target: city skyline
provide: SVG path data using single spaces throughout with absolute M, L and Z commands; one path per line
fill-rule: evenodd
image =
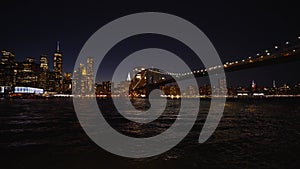
M 263 1 L 259 0 L 243 1 L 121 1 L 70 1 L 58 0 L 44 1 L 30 0 L 24 1 L 11 0 L 1 2 L 0 15 L 0 132 L 1 168 L 17 169 L 22 168 L 89 169 L 108 168 L 151 169 L 248 168 L 268 169 L 273 168 L 299 168 L 300 84 L 299 68 L 300 64 L 300 41 L 299 6 L 297 1 Z
M 60 44 L 58 40 L 56 43 L 56 49 L 54 53 L 53 54 L 53 58 L 49 59 L 48 55 L 41 54 L 39 57 L 39 62 L 35 62 L 38 60 L 36 57 L 28 57 L 25 59 L 29 62 L 36 63 L 34 64 L 39 64 L 41 69 L 45 71 L 52 71 L 58 74 L 54 77 L 57 79 L 63 79 L 63 74 L 68 74 L 72 75 L 72 74 L 76 73 L 77 70 L 75 69 L 71 72 L 64 72 L 63 69 L 64 68 L 63 63 L 63 59 L 60 47 Z M 117 84 L 123 81 L 129 81 L 127 80 L 133 78 L 134 74 L 139 73 L 134 69 L 137 69 L 137 67 L 133 67 L 131 68 L 127 68 L 123 75 L 121 75 L 121 77 L 113 79 L 99 79 L 99 74 L 96 78 L 95 83 L 99 83 L 107 81 L 111 81 Z M 88 78 L 89 80 L 88 85 L 89 91 L 91 91 L 93 78 L 94 74 L 93 69 L 94 64 L 93 57 L 88 57 L 86 63 L 82 63 L 81 62 L 82 66 L 86 66 L 85 69 L 85 74 L 89 74 Z M 296 85 L 300 82 L 297 81 L 293 83 L 293 82 L 286 81 L 279 79 L 274 79 L 270 81 L 268 81 L 268 85 L 264 84 L 260 86 L 271 87 L 277 80 L 277 84 L 282 85 L 288 84 L 289 85 Z M 2 58 L 6 53 L 7 57 L 8 57 L 12 56 L 16 63 L 20 63 L 24 62 L 24 60 L 22 61 L 18 60 L 15 56 L 15 52 L 14 51 L 2 50 Z M 227 62 L 223 65 L 228 65 L 233 64 L 238 62 L 239 61 L 235 61 L 231 62 Z M 253 58 L 257 58 L 258 56 L 270 54 L 268 53 L 262 53 L 261 55 L 257 54 L 257 56 L 248 58 L 246 59 Z M 58 88 L 62 88 L 63 82 L 61 81 L 60 80 Z M 238 85 L 228 85 L 231 86 L 237 87 L 240 86 L 246 86 L 244 85 L 236 84 Z M 204 83 L 201 84 L 205 85 L 210 82 L 208 82 L 204 78 Z M 255 80 L 248 79 L 248 80 L 244 82 L 248 83 L 249 81 L 253 81 Z M 145 69 L 151 67 L 144 66 L 143 67 L 139 67 Z M 266 50 L 265 52 L 271 52 L 267 50 Z M 277 46 L 274 47 L 278 50 Z M 245 62 L 245 59 L 241 60 Z M 53 64 L 51 66 L 51 60 Z M 299 41 L 300 37 L 298 37 Z M 228 72 L 226 73 L 230 73 L 232 72 Z M 282 63 L 285 64 L 287 63 Z M 245 70 L 240 70 L 243 71 Z
M 120 6 L 113 4 L 105 3 L 100 5 L 91 3 L 83 4 L 61 2 L 57 3 L 23 2 L 18 2 L 10 1 L 2 4 L 10 8 L 3 8 L 0 12 L 0 17 L 5 26 L 1 27 L 0 38 L 0 49 L 5 49 L 15 51 L 16 59 L 21 61 L 33 56 L 37 58 L 43 54 L 51 56 L 56 46 L 55 42 L 60 41 L 62 52 L 64 55 L 64 72 L 73 72 L 74 64 L 81 48 L 89 37 L 97 30 L 110 21 L 125 15 L 138 12 L 151 11 L 157 11 L 173 14 L 188 20 L 200 28 L 208 37 L 216 48 L 223 62 L 239 60 L 263 52 L 267 49 L 272 50 L 275 45 L 283 45 L 287 41 L 296 41 L 299 35 L 299 31 L 297 23 L 297 6 L 290 2 L 284 4 L 276 2 L 267 2 L 253 1 L 246 3 L 247 5 L 236 3 L 218 2 L 216 6 L 214 3 L 204 2 L 202 6 L 186 3 L 178 4 L 160 3 L 159 5 L 151 4 L 146 5 L 125 3 Z M 248 83 L 248 79 L 255 79 L 261 84 L 266 85 L 273 80 L 285 82 L 297 83 L 298 79 L 294 74 L 297 70 L 298 63 L 288 63 L 285 64 L 262 68 L 258 68 L 231 73 L 227 74 L 229 85 L 244 85 Z M 113 52 L 107 57 L 111 58 L 109 62 L 113 62 L 134 50 L 144 47 L 159 46 L 163 48 L 173 47 L 176 48 L 176 44 L 172 44 L 166 45 L 158 38 L 147 37 L 147 42 L 143 38 L 125 41 L 129 44 L 122 45 Z M 109 74 L 112 70 L 104 70 L 104 74 Z M 102 80 L 110 80 L 108 76 L 104 76 Z M 180 55 L 189 59 L 184 52 Z M 49 67 L 53 66 L 53 62 L 49 62 Z
M 106 81 L 104 80 L 95 82 L 94 77 L 94 57 L 87 57 L 86 63 L 80 63 L 79 67 L 74 72 L 70 73 L 63 72 L 63 57 L 60 46 L 58 41 L 55 52 L 53 54 L 53 68 L 49 70 L 49 60 L 47 56 L 41 54 L 39 62 L 36 62 L 36 59 L 32 57 L 27 57 L 26 61 L 16 62 L 14 52 L 2 50 L 1 63 L 1 67 L 2 73 L 0 77 L 1 93 L 5 92 L 3 86 L 10 86 L 15 88 L 14 90 L 16 93 L 21 92 L 36 92 L 41 93 L 41 90 L 33 87 L 38 87 L 42 89 L 42 93 L 47 92 L 53 92 L 71 94 L 71 90 L 78 92 L 81 94 L 89 95 L 94 94 L 101 96 L 118 96 L 128 96 L 128 89 L 137 79 L 141 79 L 141 73 L 149 68 L 145 67 L 135 67 L 127 73 L 127 77 L 118 81 Z M 227 92 L 228 96 L 233 96 L 256 95 L 261 96 L 266 94 L 269 95 L 299 95 L 300 82 L 291 85 L 289 82 L 278 83 L 274 79 L 271 84 L 267 86 L 264 86 L 256 83 L 255 80 L 251 80 L 251 84 L 244 86 L 227 86 Z M 266 51 L 267 53 L 262 55 L 258 55 L 254 58 L 250 57 L 241 61 L 227 62 L 223 65 L 207 68 L 208 72 L 223 66 L 225 70 L 241 65 L 264 61 L 261 59 L 283 59 L 297 57 L 298 45 L 282 51 L 279 48 L 279 53 L 268 53 L 272 51 Z M 209 84 L 194 86 L 187 84 L 186 89 L 181 90 L 175 85 L 171 83 L 169 84 L 161 85 L 160 88 L 165 95 L 180 96 L 203 96 L 211 95 L 213 90 L 217 91 L 221 90 L 216 86 L 210 86 Z M 164 72 L 162 75 L 163 79 L 170 75 L 179 77 L 188 76 L 192 74 L 196 76 L 206 73 L 206 69 L 199 69 L 192 72 L 173 73 L 171 72 Z M 132 70 L 132 75 L 137 74 L 136 75 L 131 82 L 131 72 Z M 225 83 L 223 79 L 220 83 Z M 160 70 L 155 68 L 151 68 L 155 70 Z M 199 90 L 199 94 L 197 94 L 198 88 Z

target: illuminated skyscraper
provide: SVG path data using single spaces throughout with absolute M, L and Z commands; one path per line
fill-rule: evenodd
M 63 78 L 62 69 L 63 59 L 62 54 L 60 50 L 60 45 L 58 41 L 57 44 L 57 48 L 55 52 L 54 53 L 54 68 L 56 83 L 55 91 L 60 93 L 61 92 L 62 92 L 63 81 L 62 76 Z
M 33 87 L 39 87 L 39 83 L 38 83 L 40 71 L 40 67 L 36 62 L 35 64 L 35 59 L 32 57 L 27 57 L 26 61 L 20 63 L 19 66 L 19 70 L 18 70 L 16 83 L 18 86 Z
M 64 74 L 63 83 L 63 92 L 67 94 L 71 94 L 72 92 L 72 74 L 70 73 L 66 73 Z
M 87 92 L 92 93 L 90 94 L 94 93 L 94 72 L 93 68 L 94 64 L 94 61 L 92 57 L 88 57 L 87 60 L 87 71 L 86 69 L 87 73 L 86 75 L 87 79 Z
M 49 78 L 48 77 L 49 74 L 48 59 L 46 55 L 41 55 L 40 58 L 40 68 L 41 72 L 38 76 L 39 85 L 38 86 L 43 89 L 47 91 L 48 91 Z
M 14 84 L 14 67 L 15 63 L 14 59 L 15 57 L 14 53 L 6 50 L 3 50 L 1 51 L 2 53 L 0 65 L 0 85 L 9 86 L 13 86 Z
M 40 60 L 40 67 L 43 71 L 47 71 L 48 69 L 48 59 L 46 55 L 41 55 Z
M 87 72 L 86 74 L 86 66 L 85 68 L 84 64 L 80 64 L 80 69 L 79 67 L 80 71 L 79 77 L 80 85 L 80 94 L 86 94 L 87 83 L 86 76 Z

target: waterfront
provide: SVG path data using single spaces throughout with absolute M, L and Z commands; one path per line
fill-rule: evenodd
M 169 167 L 178 168 L 298 168 L 300 154 L 299 147 L 300 111 L 299 98 L 240 99 L 231 99 L 226 102 L 225 110 L 219 126 L 211 138 L 203 144 L 198 144 L 198 137 L 206 114 L 209 107 L 209 100 L 202 101 L 198 120 L 189 134 L 179 145 L 167 152 L 158 156 L 142 159 L 132 159 L 120 157 L 109 153 L 95 145 L 83 131 L 77 119 L 71 98 L 55 98 L 51 99 L 13 99 L 0 101 L 0 137 L 1 167 L 6 169 L 13 168 L 74 168 L 165 168 Z M 119 117 L 115 111 L 105 117 L 111 122 L 113 127 L 126 134 L 140 136 L 144 136 L 162 131 L 170 126 L 177 116 L 169 112 L 165 114 L 163 121 L 159 124 L 147 127 L 131 126 Z M 99 104 L 109 109 L 111 103 L 106 99 L 99 99 Z M 178 100 L 169 100 L 172 107 L 177 107 Z

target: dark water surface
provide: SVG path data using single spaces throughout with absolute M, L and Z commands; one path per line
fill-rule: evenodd
M 203 144 L 198 144 L 198 137 L 205 119 L 204 118 L 209 108 L 209 100 L 202 101 L 198 120 L 189 134 L 180 144 L 163 154 L 151 158 L 137 159 L 124 158 L 107 152 L 99 147 L 86 135 L 78 122 L 73 106 L 72 99 L 53 99 L 45 100 L 41 99 L 33 100 L 0 100 L 0 169 L 21 168 L 60 169 L 129 168 L 214 168 L 239 169 L 254 168 L 258 169 L 265 168 L 276 168 L 280 169 L 287 168 L 296 169 L 300 167 L 300 98 L 277 98 L 275 99 L 244 99 L 227 101 L 224 114 L 217 129 L 211 138 Z M 135 136 L 146 136 L 167 129 L 176 118 L 176 114 L 168 113 L 164 114 L 163 120 L 146 127 L 133 126 L 125 121 L 120 120 L 120 116 L 113 112 L 105 118 L 111 122 L 113 127 L 124 133 Z M 99 104 L 109 108 L 111 104 L 105 100 L 99 100 Z M 176 100 L 170 100 L 171 106 L 178 106 Z

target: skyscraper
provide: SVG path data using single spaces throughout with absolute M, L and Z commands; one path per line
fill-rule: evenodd
M 93 68 L 94 64 L 94 61 L 92 57 L 88 57 L 87 60 L 87 75 L 86 73 L 87 81 L 87 92 L 92 93 L 90 94 L 94 93 L 94 72 Z
M 56 83 L 55 87 L 55 91 L 61 93 L 62 91 L 63 81 L 62 76 L 63 78 L 62 69 L 63 59 L 62 54 L 60 50 L 60 45 L 58 41 L 57 43 L 57 47 L 55 52 L 54 53 L 54 65 L 55 79 L 55 83 Z
M 40 67 L 43 71 L 47 71 L 48 69 L 48 59 L 46 55 L 41 55 L 40 60 Z
M 35 64 L 35 59 L 32 57 L 27 57 L 26 61 L 21 62 L 19 65 L 19 69 L 17 75 L 17 80 L 16 84 L 19 86 L 30 87 L 39 87 L 38 78 L 40 73 L 40 67 L 36 62 Z
M 2 53 L 0 65 L 0 85 L 9 86 L 13 86 L 14 84 L 14 78 L 15 80 L 14 74 L 14 70 L 15 60 L 14 62 L 15 57 L 14 53 L 6 50 L 3 50 L 1 51 Z
M 64 74 L 63 83 L 63 93 L 67 94 L 71 94 L 72 92 L 72 74 L 70 73 L 66 73 Z
M 48 91 L 49 78 L 48 77 L 49 74 L 48 69 L 49 71 L 48 63 L 48 59 L 46 55 L 41 55 L 40 58 L 40 66 L 41 72 L 38 77 L 39 81 L 39 87 L 44 89 L 44 90 Z
M 79 94 L 84 94 L 82 95 L 86 94 L 87 83 L 86 76 L 87 72 L 86 74 L 86 66 L 85 68 L 84 64 L 80 64 L 79 71 L 80 69 L 79 79 L 80 85 L 79 83 L 80 87 L 79 90 L 80 88 Z

